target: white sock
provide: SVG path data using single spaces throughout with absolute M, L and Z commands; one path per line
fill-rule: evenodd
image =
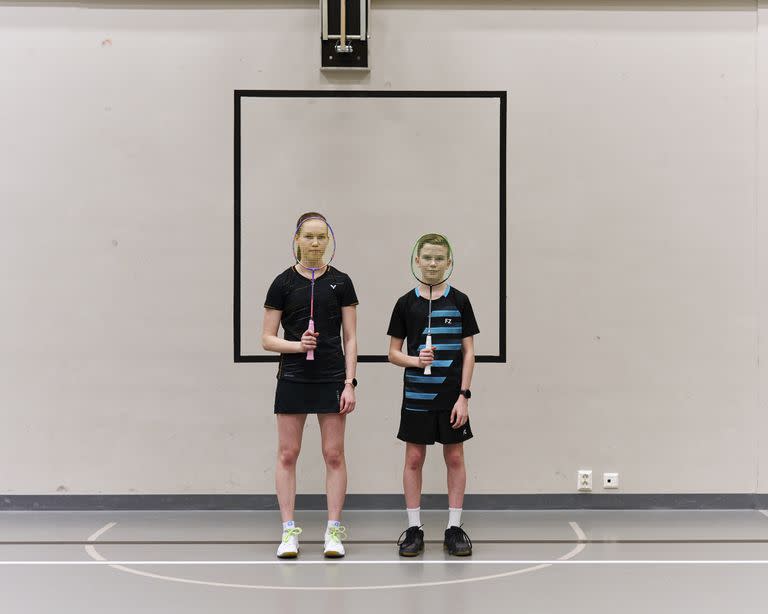
M 295 523 L 292 519 L 288 521 L 282 523 L 283 527 L 283 531 L 289 530 L 290 529 L 295 528 Z
M 330 520 L 327 522 L 327 526 L 326 533 L 327 533 L 329 529 L 333 527 L 337 528 L 340 527 L 340 521 L 334 520 Z
M 421 526 L 420 515 L 420 507 L 412 509 L 406 509 L 408 515 L 408 519 L 409 527 L 415 526 L 417 527 Z
M 449 508 L 449 517 L 447 529 L 453 526 L 458 527 L 461 525 L 461 520 L 462 508 Z

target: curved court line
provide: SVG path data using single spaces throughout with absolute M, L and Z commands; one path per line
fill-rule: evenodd
M 384 589 L 409 588 L 449 585 L 483 581 L 527 573 L 550 567 L 553 563 L 541 564 L 514 571 L 477 577 L 452 580 L 403 584 L 368 586 L 351 586 L 345 587 L 333 586 L 315 587 L 259 585 L 227 583 L 199 580 L 156 574 L 142 571 L 118 564 L 112 564 L 96 550 L 94 546 L 88 544 L 85 548 L 86 553 L 93 559 L 104 563 L 115 569 L 136 575 L 162 580 L 180 583 L 228 588 L 237 588 L 271 590 L 306 591 L 380 590 Z M 580 543 L 569 552 L 558 558 L 558 561 L 567 561 L 581 552 L 585 549 L 586 544 Z M 118 524 L 114 522 L 104 526 L 88 538 L 89 542 L 95 542 L 97 538 Z M 572 529 L 576 534 L 579 540 L 586 540 L 586 536 L 579 525 L 575 522 L 568 522 Z

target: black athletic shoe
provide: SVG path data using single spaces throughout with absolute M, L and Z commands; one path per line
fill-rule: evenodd
M 397 544 L 399 547 L 399 555 L 406 557 L 414 557 L 420 554 L 424 551 L 424 534 L 420 527 L 415 526 L 411 526 L 403 532 L 398 540 Z
M 460 527 L 453 526 L 445 530 L 444 547 L 450 555 L 459 556 L 470 556 L 472 553 L 472 543 L 466 532 Z

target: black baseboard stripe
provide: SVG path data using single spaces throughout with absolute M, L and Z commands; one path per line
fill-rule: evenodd
M 469 494 L 465 496 L 464 509 L 471 510 L 567 510 L 580 509 L 603 510 L 687 510 L 768 509 L 768 494 L 737 493 L 733 494 Z M 185 494 L 147 495 L 136 494 L 126 495 L 8 495 L 0 495 L 0 511 L 110 511 L 115 510 L 138 511 L 153 511 L 278 510 L 276 498 L 273 494 L 214 495 L 189 495 Z M 349 494 L 346 499 L 345 510 L 384 510 L 405 508 L 402 494 Z M 325 495 L 297 495 L 296 508 L 300 510 L 325 510 Z M 424 494 L 422 498 L 421 509 L 447 509 L 447 496 L 442 494 Z

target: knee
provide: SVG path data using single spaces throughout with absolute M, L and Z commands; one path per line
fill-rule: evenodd
M 425 450 L 417 449 L 413 450 L 410 450 L 406 453 L 405 464 L 407 470 L 416 471 L 421 470 L 425 461 L 426 455 Z
M 279 449 L 278 454 L 278 461 L 281 466 L 288 468 L 292 467 L 296 465 L 300 450 L 300 447 L 284 447 Z
M 338 469 L 343 466 L 345 461 L 343 448 L 329 448 L 323 450 L 323 455 L 327 468 L 332 469 Z
M 446 466 L 450 469 L 457 470 L 463 468 L 464 464 L 464 456 L 462 448 L 453 448 L 444 450 L 444 455 Z

